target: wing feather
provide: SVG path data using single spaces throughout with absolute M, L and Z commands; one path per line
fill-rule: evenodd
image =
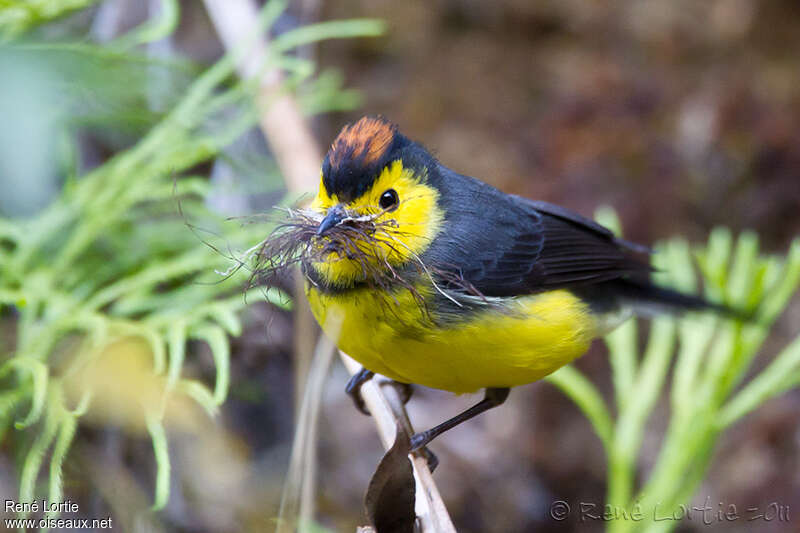
M 439 241 L 446 246 L 432 247 L 431 256 L 440 264 L 458 265 L 458 273 L 485 296 L 500 297 L 521 295 L 550 290 L 595 284 L 622 278 L 644 279 L 652 271 L 647 262 L 636 256 L 648 249 L 616 238 L 610 230 L 566 208 L 506 194 L 470 178 L 456 175 L 458 179 L 448 179 L 449 184 L 456 183 L 462 190 L 452 190 L 446 197 L 452 202 L 461 202 L 458 206 L 450 204 L 448 211 L 456 214 L 448 217 L 450 239 Z

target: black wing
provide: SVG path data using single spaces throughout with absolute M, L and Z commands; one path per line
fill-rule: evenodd
M 443 195 L 447 217 L 447 237 L 437 239 L 430 250 L 429 259 L 461 276 L 485 296 L 513 296 L 563 288 L 591 285 L 621 278 L 647 278 L 651 270 L 648 264 L 634 255 L 648 249 L 615 238 L 607 228 L 559 206 L 505 194 L 481 182 L 453 173 L 445 180 L 447 189 Z

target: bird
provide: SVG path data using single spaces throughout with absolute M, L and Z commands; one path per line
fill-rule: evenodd
M 319 191 L 304 214 L 303 232 L 291 237 L 292 245 L 302 242 L 305 249 L 299 260 L 305 280 L 305 292 L 315 319 L 339 348 L 363 365 L 345 387 L 363 411 L 358 389 L 377 373 L 401 384 L 416 384 L 460 394 L 485 390 L 482 401 L 436 426 L 411 436 L 410 450 L 424 449 L 436 436 L 504 402 L 512 388 L 537 381 L 586 353 L 592 340 L 607 333 L 633 314 L 709 310 L 730 313 L 726 306 L 653 284 L 649 248 L 617 237 L 609 229 L 567 208 L 502 192 L 479 179 L 463 175 L 445 166 L 425 147 L 402 134 L 397 125 L 382 116 L 366 116 L 343 127 L 322 161 Z

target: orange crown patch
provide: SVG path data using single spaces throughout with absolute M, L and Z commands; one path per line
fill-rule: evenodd
M 364 164 L 370 164 L 376 162 L 390 149 L 398 127 L 382 117 L 364 117 L 353 124 L 345 126 L 333 142 L 329 154 L 330 167 L 337 168 L 344 162 L 348 160 L 358 159 Z

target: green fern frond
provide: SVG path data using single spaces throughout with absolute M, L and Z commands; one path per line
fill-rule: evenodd
M 145 118 L 137 123 L 148 130 L 139 141 L 80 178 L 70 179 L 53 203 L 29 218 L 0 218 L 0 305 L 14 308 L 15 345 L 0 347 L 0 437 L 32 441 L 21 465 L 20 500 L 29 502 L 37 495 L 37 480 L 49 451 L 49 502 L 62 499 L 64 462 L 84 416 L 102 406 L 90 383 L 74 395 L 70 387 L 114 357 L 120 345 L 132 342 L 131 357 L 147 353 L 145 368 L 159 397 L 141 402 L 140 414 L 151 440 L 157 465 L 153 509 L 162 509 L 168 500 L 170 470 L 168 440 L 171 418 L 165 415 L 172 399 L 188 397 L 213 417 L 230 389 L 230 337 L 241 334 L 240 310 L 262 300 L 289 310 L 289 296 L 274 288 L 252 288 L 243 293 L 249 273 L 236 267 L 242 254 L 263 240 L 271 228 L 269 223 L 241 225 L 227 221 L 209 208 L 206 200 L 213 191 L 206 179 L 189 174 L 195 166 L 221 156 L 228 145 L 256 123 L 255 82 L 241 83 L 234 74 L 236 49 L 203 72 L 180 60 L 159 61 L 137 55 L 133 46 L 168 36 L 179 19 L 178 1 L 169 0 L 159 20 L 149 21 L 106 47 L 82 43 L 15 43 L 8 52 L 35 59 L 44 68 L 78 69 L 68 78 L 105 86 L 89 107 L 79 97 L 68 99 L 72 121 L 64 120 L 64 137 L 71 138 L 69 128 L 81 123 L 117 127 L 113 114 L 127 121 L 132 111 Z M 291 48 L 323 39 L 376 35 L 383 24 L 365 20 L 324 23 L 288 32 L 270 48 L 267 68 L 283 65 L 288 69 L 285 91 L 299 90 L 319 109 L 337 97 L 338 86 L 329 81 L 314 82 L 315 66 L 287 55 Z M 56 2 L 6 2 L 0 3 L 0 33 L 13 36 L 50 16 L 65 14 L 68 10 L 48 11 Z M 181 96 L 164 116 L 144 109 L 147 70 L 155 66 L 174 76 Z M 189 339 L 207 343 L 216 369 L 213 387 L 183 377 Z M 266 31 L 286 6 L 284 1 L 267 3 L 260 14 L 261 31 Z M 102 70 L 126 74 L 107 78 L 137 80 L 128 87 L 114 86 L 112 81 L 99 79 Z M 61 168 L 69 175 L 76 174 L 75 145 Z M 12 8 L 24 6 L 26 18 L 11 24 Z M 203 243 L 186 221 L 209 230 L 202 234 L 214 247 Z M 114 102 L 120 109 L 107 113 L 102 102 Z M 92 3 L 71 1 L 72 9 Z M 7 431 L 15 420 L 16 432 Z
M 688 313 L 682 318 L 658 317 L 651 322 L 647 346 L 641 356 L 637 340 L 637 321 L 632 319 L 606 337 L 618 410 L 614 420 L 595 386 L 578 371 L 570 366 L 548 378 L 581 408 L 604 444 L 609 461 L 607 503 L 614 509 L 639 509 L 644 517 L 652 517 L 656 504 L 665 514 L 688 502 L 706 474 L 720 433 L 769 399 L 800 384 L 800 337 L 794 340 L 751 380 L 742 385 L 772 326 L 800 285 L 800 239 L 793 243 L 785 259 L 760 254 L 757 235 L 747 231 L 735 239 L 727 228 L 717 228 L 711 233 L 707 246 L 693 251 L 685 240 L 677 238 L 658 245 L 653 264 L 660 270 L 660 282 L 688 293 L 697 292 L 700 280 L 708 298 L 741 309 L 754 310 L 753 320 L 745 322 L 722 318 L 709 313 Z M 641 487 L 635 487 L 637 460 L 646 424 L 670 376 L 671 384 L 669 425 L 656 462 Z M 634 521 L 622 519 L 608 522 L 609 532 L 669 531 L 677 525 L 676 521 Z M 619 231 L 617 218 L 610 210 L 599 211 L 597 220 Z M 702 280 L 695 273 L 693 259 L 697 260 Z

